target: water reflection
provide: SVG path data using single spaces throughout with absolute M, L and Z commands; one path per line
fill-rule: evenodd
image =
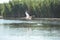
M 3 22 L 0 20 L 1 21 L 0 26 L 0 39 L 2 40 L 6 40 L 4 39 L 9 40 L 41 40 L 39 39 L 44 40 L 59 40 L 60 38 L 60 24 L 59 26 L 60 22 L 59 23 L 58 25 L 58 21 L 53 21 L 55 22 L 49 21 L 44 21 L 46 22 L 42 21 L 32 21 L 34 20 L 30 21 L 26 21 L 16 20 L 3 20 Z M 48 24 L 48 22 L 49 22 L 49 23 Z M 3 23 L 3 24 L 2 25 L 2 23 Z M 51 25 L 51 23 L 52 23 L 52 24 Z
M 13 32 L 10 32 L 12 34 L 13 33 L 13 35 L 15 34 L 15 35 L 27 35 L 27 34 L 36 36 L 35 35 L 37 36 L 42 34 L 42 35 L 45 35 L 45 36 L 55 36 L 55 35 L 60 35 L 55 33 L 60 33 L 59 30 L 60 30 L 59 28 L 60 28 L 59 25 L 45 25 L 46 24 L 38 25 L 35 23 L 35 24 L 28 24 L 28 23 L 19 23 L 17 24 L 16 22 L 15 24 L 9 24 L 9 25 L 6 25 L 4 24 L 5 28 L 9 29 L 10 31 L 13 31 Z M 16 34 L 16 33 L 18 33 L 18 34 Z M 17 32 L 15 33 L 15 32 Z M 27 33 L 27 32 L 29 32 Z M 15 32 L 14 31 L 15 31 Z M 23 32 L 23 33 L 22 32 Z M 31 34 L 30 34 L 31 33 Z M 48 35 L 47 35 L 48 34 Z

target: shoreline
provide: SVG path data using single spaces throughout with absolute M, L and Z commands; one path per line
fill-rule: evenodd
M 34 18 L 31 20 L 42 20 L 53 21 L 60 21 L 60 18 Z M 1 19 L 13 20 L 25 20 L 27 19 L 21 18 L 0 18 Z

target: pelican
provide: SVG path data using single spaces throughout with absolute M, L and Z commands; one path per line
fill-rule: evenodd
M 27 11 L 25 13 L 26 17 L 24 18 L 31 20 L 32 18 L 33 17 L 29 15 Z

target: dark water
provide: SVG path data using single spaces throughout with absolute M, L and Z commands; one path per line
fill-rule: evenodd
M 60 40 L 60 21 L 49 21 L 35 20 L 8 20 L 0 19 L 0 40 Z

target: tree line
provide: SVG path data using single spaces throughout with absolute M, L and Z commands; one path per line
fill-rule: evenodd
M 60 18 L 60 0 L 11 0 L 13 1 L 9 1 L 9 3 L 5 3 L 1 4 L 0 2 L 0 16 L 3 16 L 5 18 L 18 18 L 26 16 L 25 15 L 25 11 L 28 11 L 29 14 L 33 16 L 33 14 L 35 18 Z

